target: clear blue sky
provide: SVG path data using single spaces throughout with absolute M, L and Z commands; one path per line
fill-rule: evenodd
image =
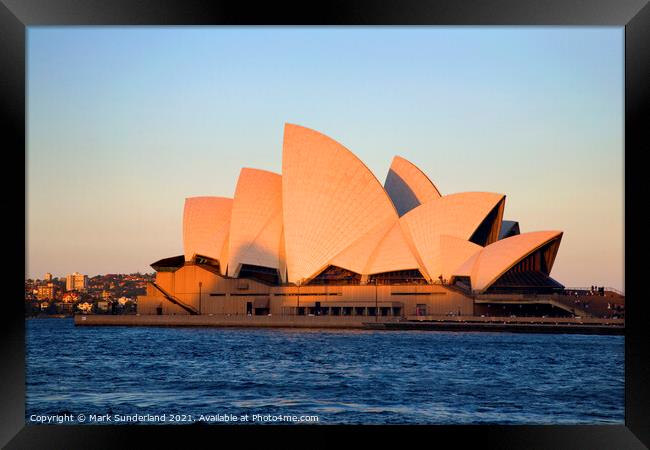
M 422 168 L 444 194 L 465 191 L 489 191 L 507 194 L 505 218 L 519 220 L 522 231 L 557 229 L 565 232 L 552 275 L 567 286 L 604 285 L 623 288 L 624 28 L 581 27 L 353 27 L 293 28 L 181 27 L 29 27 L 28 34 L 27 276 L 41 278 L 47 270 L 57 276 L 77 271 L 88 274 L 149 271 L 151 261 L 182 253 L 182 215 L 184 198 L 199 195 L 233 196 L 239 169 L 245 166 L 280 172 L 283 125 L 286 121 L 316 129 L 339 141 L 360 157 L 383 183 L 393 155 L 399 154 Z

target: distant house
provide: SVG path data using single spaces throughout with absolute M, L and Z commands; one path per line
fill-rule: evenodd
M 97 308 L 102 311 L 108 311 L 110 307 L 110 302 L 106 301 L 98 301 L 97 304 Z
M 88 302 L 84 302 L 79 304 L 78 303 L 77 307 L 81 312 L 86 313 L 91 312 L 92 310 L 92 304 Z
M 64 303 L 73 303 L 79 300 L 79 295 L 77 292 L 71 291 L 73 292 L 67 292 L 63 294 L 62 299 Z

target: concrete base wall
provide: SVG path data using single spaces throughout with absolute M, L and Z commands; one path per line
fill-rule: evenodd
M 279 316 L 177 315 L 75 315 L 74 320 L 76 326 L 141 326 L 198 327 L 233 327 L 349 329 L 403 330 L 462 331 L 557 333 L 610 334 L 624 334 L 624 322 L 620 320 L 580 320 L 572 319 L 512 318 L 496 321 L 492 318 L 462 317 L 451 318 L 439 316 L 411 317 L 406 320 L 400 318 L 366 317 Z
M 440 285 L 378 285 L 296 286 L 272 286 L 251 280 L 243 279 L 225 278 L 199 265 L 187 265 L 173 272 L 157 272 L 156 283 L 169 294 L 203 314 L 214 314 L 247 315 L 249 302 L 254 310 L 258 309 L 265 314 L 269 312 L 273 315 L 295 315 L 298 307 L 307 315 L 307 308 L 315 308 L 318 302 L 322 308 L 344 308 L 357 307 L 373 309 L 377 307 L 390 309 L 391 314 L 398 310 L 400 316 L 415 315 L 474 315 L 473 300 L 459 292 Z M 188 315 L 187 311 L 169 301 L 153 286 L 148 286 L 147 295 L 138 297 L 138 313 L 142 315 L 158 315 L 158 308 L 162 308 L 162 314 Z
M 75 315 L 75 325 L 86 326 L 99 326 L 103 325 L 112 326 L 199 326 L 222 327 L 256 327 L 321 328 L 364 328 L 363 322 L 374 322 L 375 317 L 365 317 L 361 318 L 347 317 L 299 316 L 259 316 L 188 315 Z M 397 322 L 398 318 L 391 318 L 377 317 L 377 323 L 390 323 Z

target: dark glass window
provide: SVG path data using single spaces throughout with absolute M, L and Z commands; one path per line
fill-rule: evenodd
M 267 284 L 275 285 L 279 284 L 279 278 L 277 269 L 261 266 L 251 265 L 247 264 L 243 264 L 240 270 L 239 274 L 239 278 L 246 278 L 255 280 Z
M 356 285 L 360 284 L 361 275 L 357 273 L 336 266 L 330 265 L 317 276 L 307 283 L 309 285 Z
M 370 275 L 368 279 L 368 284 L 374 284 L 375 282 L 379 285 L 386 284 L 426 284 L 427 282 L 418 269 L 414 269 L 412 270 L 406 270 L 387 272 Z

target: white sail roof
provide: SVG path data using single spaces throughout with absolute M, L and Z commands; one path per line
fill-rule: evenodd
M 459 275 L 463 275 L 457 271 L 468 259 L 480 252 L 484 248 L 479 245 L 473 243 L 469 241 L 452 236 L 442 235 L 440 238 L 440 248 L 442 275 L 443 279 L 449 281 L 454 274 Z
M 363 236 L 391 218 L 397 218 L 397 213 L 391 201 L 379 182 L 366 166 L 352 153 L 342 145 L 321 133 L 301 126 L 286 124 L 283 147 L 282 176 L 283 213 L 286 254 L 289 282 L 300 282 L 314 275 L 342 251 Z
M 442 268 L 440 241 L 442 234 L 465 240 L 469 240 L 477 229 L 494 208 L 504 201 L 505 196 L 501 194 L 482 192 L 466 192 L 455 194 L 447 195 L 420 205 L 400 218 L 430 277 L 435 281 L 442 275 Z
M 562 235 L 562 231 L 540 231 L 521 234 L 500 240 L 483 248 L 473 262 L 471 270 L 471 278 L 472 290 L 483 291 L 493 284 L 497 279 L 520 261 L 537 250 L 554 241 L 555 245 L 551 246 L 545 257 L 549 273 L 552 268 Z
M 233 200 L 229 198 L 204 196 L 206 197 L 193 197 L 185 199 L 183 222 L 183 241 L 185 260 L 190 262 L 196 254 L 219 260 L 221 272 L 225 273 L 227 257 L 227 243 Z

